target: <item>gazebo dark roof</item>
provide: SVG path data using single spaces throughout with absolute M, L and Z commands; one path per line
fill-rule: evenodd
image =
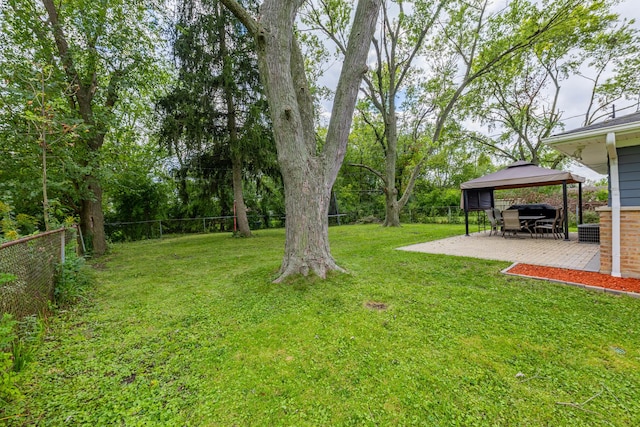
M 476 189 L 504 189 L 551 185 L 559 185 L 565 183 L 583 183 L 586 178 L 567 172 L 558 170 L 542 168 L 529 162 L 522 161 L 518 161 L 497 172 L 474 179 L 461 184 L 460 188 L 463 190 Z

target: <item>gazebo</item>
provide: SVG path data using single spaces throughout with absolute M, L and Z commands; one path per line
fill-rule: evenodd
M 583 177 L 564 171 L 543 168 L 526 161 L 518 161 L 499 171 L 466 182 L 461 184 L 462 194 L 462 206 L 465 212 L 466 235 L 469 234 L 468 212 L 473 211 L 478 211 L 493 208 L 495 204 L 494 199 L 494 190 L 555 185 L 563 185 L 563 200 L 564 212 L 567 213 L 568 198 L 567 193 L 567 184 L 577 183 L 579 187 L 578 197 L 579 213 L 578 223 L 582 224 L 582 184 L 585 180 Z M 568 240 L 568 215 L 565 214 L 563 224 L 565 240 Z

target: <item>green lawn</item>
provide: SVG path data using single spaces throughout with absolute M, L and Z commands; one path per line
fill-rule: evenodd
M 396 247 L 462 233 L 463 226 L 407 225 L 395 230 L 371 225 L 330 228 L 333 255 L 350 274 L 334 274 L 327 280 L 299 280 L 288 284 L 272 285 L 283 253 L 284 230 L 258 231 L 252 239 L 236 239 L 227 234 L 208 234 L 116 245 L 97 268 L 98 289 L 91 301 L 53 319 L 37 360 L 23 374 L 24 399 L 7 409 L 10 425 L 123 425 L 194 426 L 297 425 L 555 426 L 640 425 L 640 300 L 584 291 L 577 288 L 501 275 L 508 263 L 397 251 Z

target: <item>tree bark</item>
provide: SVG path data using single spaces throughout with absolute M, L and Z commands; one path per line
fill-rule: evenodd
M 267 0 L 262 4 L 260 22 L 254 20 L 236 0 L 221 0 L 231 10 L 256 37 L 260 71 L 269 103 L 280 168 L 283 178 L 285 194 L 286 229 L 285 253 L 279 277 L 274 282 L 281 282 L 291 275 L 313 273 L 324 278 L 329 270 L 341 270 L 331 255 L 328 236 L 328 213 L 331 190 L 345 156 L 348 137 L 360 83 L 366 70 L 366 61 L 381 0 L 360 0 L 357 7 L 334 102 L 326 140 L 320 152 L 313 130 L 313 104 L 304 69 L 304 60 L 294 36 L 294 23 L 298 7 L 302 3 L 286 0 Z
M 232 163 L 233 187 L 235 208 L 235 212 L 238 234 L 243 237 L 251 237 L 251 232 L 248 220 L 246 206 L 244 201 L 243 192 L 242 169 L 242 160 L 240 155 L 234 155 Z
M 397 126 L 397 122 L 395 108 L 395 88 L 394 83 L 395 69 L 391 68 L 389 80 L 390 80 L 391 95 L 388 100 L 389 104 L 388 109 L 384 118 L 385 122 L 385 135 L 387 142 L 387 149 L 385 159 L 385 181 L 386 185 L 384 190 L 385 196 L 385 218 L 383 226 L 390 227 L 400 227 L 400 207 L 398 201 L 398 190 L 396 180 L 397 148 L 398 143 Z
M 104 254 L 107 248 L 104 230 L 104 219 L 102 205 L 102 189 L 98 181 L 94 177 L 86 176 L 88 188 L 94 197 L 85 198 L 81 201 L 80 212 L 80 225 L 83 237 L 85 241 L 85 245 L 92 248 L 92 256 L 100 256 Z
M 318 164 L 311 160 L 306 167 L 302 166 L 283 175 L 284 180 L 286 223 L 286 238 L 284 259 L 280 271 L 280 276 L 275 282 L 280 282 L 290 275 L 299 274 L 305 276 L 312 272 L 320 277 L 325 278 L 328 271 L 335 270 L 342 271 L 331 255 L 328 237 L 328 214 L 330 195 L 330 190 L 316 184 L 318 177 L 321 172 Z

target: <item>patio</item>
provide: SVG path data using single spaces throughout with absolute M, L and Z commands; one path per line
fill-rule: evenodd
M 480 232 L 460 236 L 402 247 L 397 250 L 469 257 L 523 263 L 588 271 L 598 272 L 600 267 L 599 254 L 599 244 L 579 243 L 577 233 L 569 233 L 569 241 L 546 238 L 532 238 L 525 234 L 515 237 L 502 238 L 500 234 L 490 236 L 488 232 Z

